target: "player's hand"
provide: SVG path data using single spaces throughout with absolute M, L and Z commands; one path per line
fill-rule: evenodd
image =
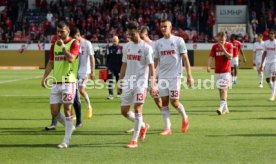
M 208 66 L 207 68 L 207 72 L 210 73 L 211 71 L 211 67 Z
M 158 90 L 156 86 L 155 86 L 151 88 L 150 91 L 150 95 L 154 97 L 155 96 L 158 94 Z
M 120 94 L 121 96 L 122 92 L 122 86 L 121 85 L 123 84 L 120 83 L 120 79 L 119 82 L 117 84 L 118 94 Z
M 261 65 L 259 69 L 259 70 L 261 73 L 264 69 L 265 68 Z
M 189 87 L 193 86 L 194 82 L 193 78 L 191 76 L 187 78 L 187 83 Z
M 93 70 L 90 75 L 90 79 L 93 80 L 95 79 L 95 72 Z
M 47 78 L 43 78 L 41 81 L 41 85 L 44 89 L 46 86 L 45 85 L 47 82 Z
M 56 42 L 58 46 L 60 46 L 64 44 L 63 40 L 59 39 L 56 41 Z

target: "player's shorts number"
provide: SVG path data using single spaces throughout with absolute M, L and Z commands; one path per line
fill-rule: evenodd
M 138 93 L 136 99 L 137 97 L 137 101 L 143 101 L 144 99 L 144 94 L 142 93 Z
M 72 101 L 73 97 L 73 95 L 71 94 L 63 94 L 63 101 L 68 102 L 68 101 Z
M 170 97 L 178 97 L 179 96 L 179 92 L 176 90 L 172 90 L 174 91 L 170 91 L 171 93 Z

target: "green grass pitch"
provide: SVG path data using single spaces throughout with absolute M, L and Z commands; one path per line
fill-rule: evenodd
M 74 132 L 69 148 L 65 150 L 56 149 L 56 145 L 63 141 L 64 129 L 59 123 L 57 131 L 46 132 L 42 129 L 50 123 L 50 117 L 49 100 L 50 90 L 41 88 L 40 81 L 44 71 L 0 70 L 0 163 L 4 164 L 9 163 L 111 163 L 209 163 L 274 163 L 276 159 L 276 103 L 267 101 L 271 92 L 266 83 L 263 89 L 258 88 L 258 78 L 255 70 L 241 70 L 239 72 L 238 84 L 229 91 L 229 98 L 228 102 L 230 113 L 224 116 L 218 116 L 215 111 L 219 102 L 218 91 L 215 89 L 211 90 L 199 89 L 182 89 L 181 100 L 185 107 L 189 116 L 190 127 L 187 133 L 181 133 L 181 119 L 176 110 L 170 106 L 173 136 L 161 136 L 157 134 L 165 127 L 161 115 L 150 96 L 148 95 L 143 111 L 145 121 L 149 123 L 151 127 L 145 140 L 139 143 L 139 147 L 135 149 L 128 149 L 124 147 L 131 139 L 132 135 L 123 132 L 134 125 L 120 115 L 120 108 L 119 99 L 106 100 L 107 90 L 88 89 L 94 112 L 94 117 L 90 120 L 86 119 L 86 111 L 84 101 L 82 101 L 83 127 Z M 212 74 L 208 74 L 205 70 L 193 70 L 194 79 L 209 79 Z

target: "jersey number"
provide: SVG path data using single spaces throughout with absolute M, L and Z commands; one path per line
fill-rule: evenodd
M 144 94 L 142 93 L 138 93 L 136 99 L 137 97 L 137 101 L 143 101 L 144 99 Z
M 64 102 L 68 101 L 72 101 L 73 97 L 72 94 L 63 94 L 63 101 L 66 101 Z
M 171 93 L 170 97 L 178 97 L 179 96 L 179 92 L 176 90 L 174 91 L 170 91 Z

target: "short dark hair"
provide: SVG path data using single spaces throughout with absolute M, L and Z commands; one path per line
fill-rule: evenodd
M 163 19 L 159 22 L 162 23 L 168 22 L 173 23 L 168 19 Z
M 130 30 L 139 30 L 140 29 L 139 24 L 135 21 L 130 21 L 127 26 L 127 29 Z
M 75 27 L 73 27 L 70 31 L 70 36 L 72 37 L 76 35 L 77 33 L 81 33 L 80 32 L 79 28 Z
M 62 28 L 66 27 L 69 28 L 68 24 L 64 21 L 60 21 L 57 26 L 58 28 Z
M 142 33 L 146 31 L 150 31 L 149 30 L 148 26 L 142 26 L 140 29 L 140 33 Z
M 236 39 L 236 35 L 235 34 L 231 34 L 230 39 L 232 40 Z

